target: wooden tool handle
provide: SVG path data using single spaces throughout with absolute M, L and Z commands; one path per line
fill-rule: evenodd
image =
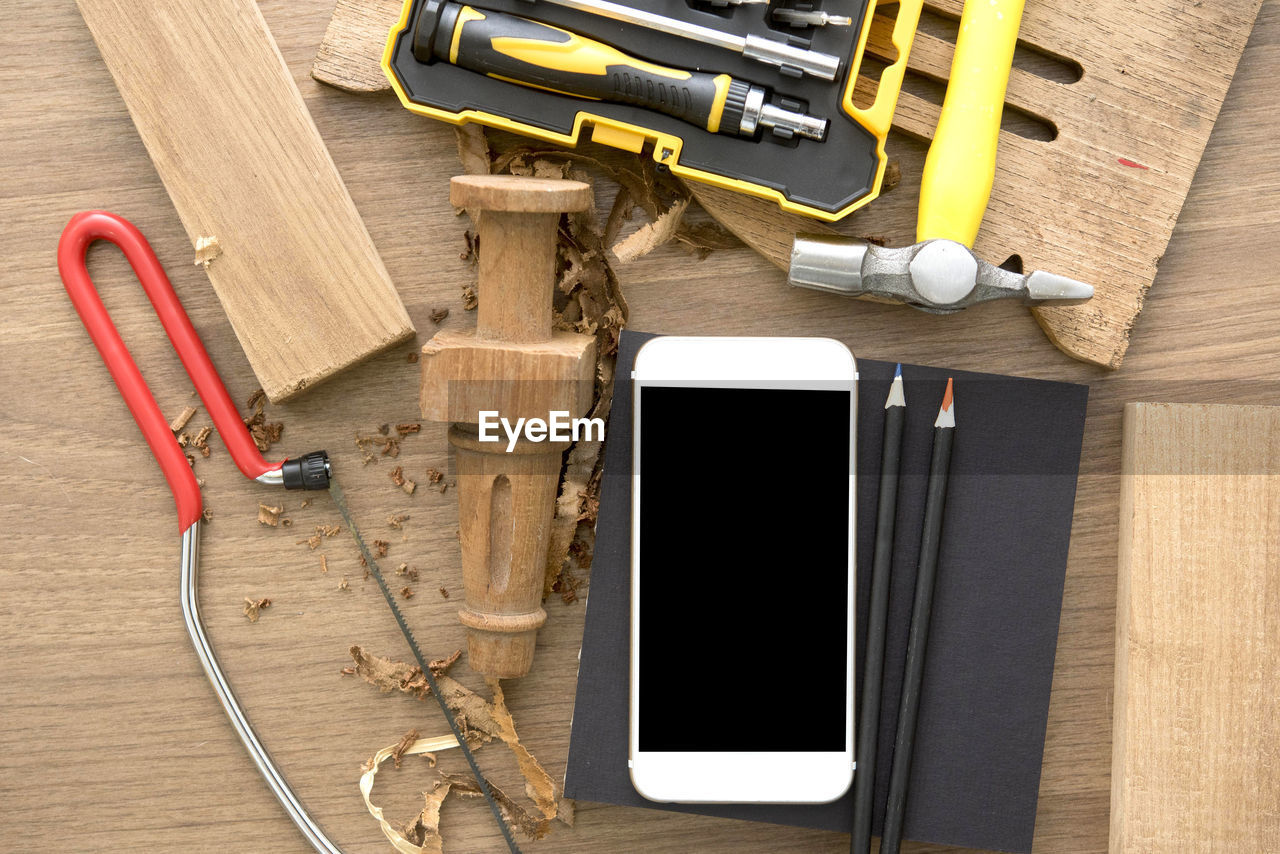
M 582 182 L 485 175 L 455 177 L 451 189 L 451 202 L 479 214 L 479 318 L 475 335 L 444 331 L 423 348 L 423 413 L 455 421 L 449 433 L 457 470 L 465 604 L 458 617 L 468 630 L 468 662 L 473 670 L 498 678 L 522 677 L 531 667 L 537 629 L 547 620 L 541 604 L 551 518 L 554 512 L 565 442 L 514 441 L 480 442 L 479 410 L 495 410 L 512 424 L 521 418 L 549 419 L 552 409 L 582 415 L 589 404 L 595 362 L 593 337 L 552 330 L 552 303 L 555 278 L 556 234 L 561 212 L 583 210 L 592 204 L 591 187 Z

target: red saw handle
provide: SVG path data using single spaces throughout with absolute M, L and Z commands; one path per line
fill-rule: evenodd
M 137 275 L 171 341 L 238 468 L 251 480 L 281 469 L 282 463 L 270 464 L 263 458 L 238 412 L 152 248 L 138 229 L 126 219 L 101 210 L 77 213 L 66 226 L 58 245 L 58 267 L 68 294 L 165 475 L 176 501 L 180 530 L 184 532 L 202 516 L 202 500 L 194 473 L 143 377 L 106 310 L 86 269 L 86 255 L 90 244 L 105 239 L 119 247 Z

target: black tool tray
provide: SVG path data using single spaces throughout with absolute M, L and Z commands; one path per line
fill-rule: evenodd
M 467 6 L 526 17 L 594 39 L 651 63 L 722 74 L 769 89 L 774 104 L 831 120 L 825 140 L 784 138 L 764 129 L 756 140 L 716 133 L 653 110 L 528 87 L 491 77 L 442 61 L 423 63 L 413 56 L 413 27 L 427 0 L 407 0 L 399 25 L 391 31 L 383 64 L 391 84 L 409 110 L 456 124 L 471 121 L 571 146 L 586 138 L 636 152 L 644 151 L 677 175 L 777 201 L 781 208 L 832 222 L 876 197 L 885 166 L 884 144 L 907 50 L 882 75 L 874 106 L 864 110 L 854 106 L 853 89 L 876 0 L 827 0 L 716 7 L 712 0 L 651 0 L 622 5 L 740 36 L 764 36 L 842 58 L 841 68 L 833 82 L 748 59 L 734 51 L 539 0 L 476 0 Z M 850 16 L 852 26 L 793 27 L 773 21 L 769 11 L 778 5 Z

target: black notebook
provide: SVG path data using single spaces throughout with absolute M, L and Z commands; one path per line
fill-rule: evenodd
M 877 767 L 874 830 L 877 836 L 883 819 L 914 582 L 933 427 L 947 377 L 954 377 L 957 426 L 905 826 L 906 838 L 934 843 L 1017 852 L 1031 851 L 1050 691 L 1088 390 L 1086 386 L 904 365 L 907 403 Z M 638 348 L 653 335 L 625 331 L 621 343 L 613 408 L 606 442 L 604 472 L 565 787 L 566 796 L 584 800 L 843 831 L 851 827 L 851 794 L 827 805 L 690 805 L 653 803 L 636 794 L 627 771 L 632 413 L 631 370 Z M 875 522 L 884 404 L 895 365 L 859 359 L 857 475 L 858 670 L 859 684 Z M 785 470 L 761 473 L 761 499 L 788 500 Z M 780 573 L 770 590 L 761 590 L 762 618 L 770 603 L 801 599 L 804 590 L 786 591 L 786 573 Z M 715 499 L 710 490 L 690 490 L 684 487 L 690 503 Z M 699 667 L 696 654 L 673 666 Z M 689 459 L 697 458 L 692 435 Z

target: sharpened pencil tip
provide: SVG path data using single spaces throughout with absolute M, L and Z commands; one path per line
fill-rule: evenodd
M 890 390 L 886 401 L 885 410 L 895 406 L 905 407 L 905 401 L 904 384 L 901 372 L 901 366 L 899 365 L 891 384 Z
M 895 378 L 900 378 L 902 375 L 902 367 L 901 363 L 897 363 L 895 370 Z
M 948 381 L 937 419 L 935 422 L 935 427 L 944 427 L 953 428 L 955 425 L 955 419 L 953 393 L 953 379 L 948 377 Z

